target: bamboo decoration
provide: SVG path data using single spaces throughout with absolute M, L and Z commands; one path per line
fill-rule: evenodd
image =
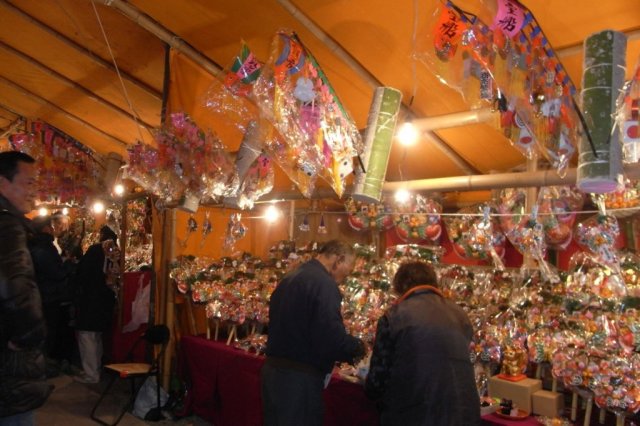
M 382 186 L 384 182 L 398 114 L 401 104 L 402 92 L 389 87 L 378 87 L 375 92 L 368 116 L 364 150 L 361 157 L 364 169 L 356 173 L 356 181 L 352 196 L 356 201 L 370 202 L 379 202 L 382 195 Z
M 585 415 L 584 419 L 583 426 L 589 426 L 593 407 L 593 398 L 591 397 L 587 399 Z
M 232 325 L 230 330 L 226 344 L 229 345 L 230 345 L 233 340 L 237 338 L 237 325 L 233 324 L 235 325 Z
M 607 30 L 590 35 L 584 42 L 584 57 L 582 91 L 582 108 L 593 145 L 593 149 L 585 133 L 579 145 L 579 154 L 577 174 L 577 186 L 583 193 L 605 193 L 612 192 L 618 187 L 618 177 L 623 173 L 622 154 L 618 128 L 615 124 L 616 100 L 625 80 L 625 66 L 626 36 L 620 32 Z

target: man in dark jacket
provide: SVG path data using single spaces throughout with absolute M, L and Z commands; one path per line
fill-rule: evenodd
M 473 366 L 470 360 L 469 347 L 473 333 L 472 326 L 465 312 L 454 303 L 445 298 L 436 286 L 436 274 L 429 264 L 422 262 L 410 262 L 401 265 L 393 279 L 393 288 L 401 297 L 379 320 L 370 366 L 365 387 L 368 396 L 378 401 L 381 412 L 381 426 L 395 425 L 410 426 L 471 426 L 480 424 L 480 404 L 475 382 Z
M 67 287 L 68 274 L 61 257 L 54 243 L 56 232 L 54 228 L 52 215 L 33 219 L 33 226 L 36 232 L 34 236 L 29 240 L 29 248 L 34 265 L 36 279 L 40 292 L 44 317 L 47 327 L 47 336 L 44 349 L 44 353 L 47 358 L 47 376 L 57 375 L 56 363 L 60 351 L 56 351 L 56 346 L 62 311 L 61 304 L 69 298 Z
M 355 258 L 353 249 L 345 243 L 333 240 L 328 242 L 320 249 L 318 257 L 305 263 L 284 277 L 272 294 L 269 307 L 270 322 L 268 331 L 267 358 L 261 372 L 262 391 L 265 425 L 291 426 L 298 425 L 323 425 L 323 407 L 322 392 L 336 361 L 354 362 L 365 354 L 362 341 L 348 334 L 345 329 L 340 309 L 342 297 L 337 285 L 352 271 Z
M 0 152 L 0 236 L 2 240 L 0 247 L 0 425 L 33 425 L 33 410 L 41 406 L 46 400 L 53 388 L 45 382 L 45 366 L 44 357 L 40 349 L 45 339 L 45 329 L 39 292 L 35 281 L 33 265 L 27 246 L 27 235 L 31 232 L 30 223 L 23 215 L 32 210 L 35 193 L 36 169 L 34 159 L 27 155 L 16 151 Z
M 111 324 L 116 298 L 115 289 L 108 286 L 112 268 L 108 268 L 112 262 L 107 255 L 111 247 L 115 247 L 117 236 L 108 226 L 103 226 L 100 230 L 100 242 L 90 246 L 78 264 L 75 278 L 77 290 L 75 301 L 77 338 L 83 371 L 82 375 L 75 377 L 77 381 L 84 383 L 99 383 L 103 352 L 103 332 L 108 331 Z

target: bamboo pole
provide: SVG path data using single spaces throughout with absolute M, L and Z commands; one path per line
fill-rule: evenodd
M 237 325 L 234 324 L 231 328 L 231 330 L 230 330 L 226 344 L 229 345 L 230 345 L 234 338 L 236 337 L 237 333 Z
M 589 397 L 587 401 L 585 414 L 583 426 L 589 426 L 590 424 L 591 417 L 593 405 L 593 398 Z

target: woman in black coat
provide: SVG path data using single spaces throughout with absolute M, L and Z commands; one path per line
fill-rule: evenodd
M 111 260 L 108 251 L 115 246 L 117 236 L 109 227 L 105 226 L 100 229 L 100 242 L 90 246 L 78 264 L 76 274 L 76 296 L 75 300 L 76 314 L 75 324 L 82 366 L 84 373 L 75 379 L 84 383 L 97 383 L 100 379 L 103 352 L 102 333 L 108 330 L 111 324 L 116 298 L 116 289 L 107 285 L 109 279 Z
M 473 365 L 470 360 L 469 347 L 473 334 L 472 326 L 465 312 L 453 302 L 445 298 L 436 286 L 436 276 L 432 267 L 424 262 L 409 262 L 400 266 L 393 280 L 393 288 L 401 297 L 379 320 L 366 387 L 367 395 L 376 400 L 381 411 L 381 425 L 424 426 L 472 426 L 480 424 L 480 404 L 475 382 Z

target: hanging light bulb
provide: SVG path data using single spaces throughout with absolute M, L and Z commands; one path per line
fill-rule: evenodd
M 113 191 L 114 189 L 114 194 L 117 196 L 121 196 L 124 194 L 125 190 L 124 185 L 123 185 L 120 183 L 119 183 L 115 185 Z
M 413 145 L 417 142 L 419 135 L 418 130 L 414 124 L 410 122 L 405 122 L 399 128 L 396 136 L 398 140 L 401 144 L 405 146 L 409 146 Z
M 411 195 L 409 191 L 405 189 L 398 189 L 395 194 L 394 197 L 396 202 L 402 204 L 407 203 L 409 200 Z
M 38 211 L 39 216 L 41 216 L 43 217 L 48 215 L 48 209 L 44 207 L 40 207 Z
M 96 201 L 93 205 L 92 208 L 94 213 L 99 214 L 103 212 L 104 212 L 105 208 L 104 204 L 100 201 Z
M 280 210 L 274 205 L 269 205 L 265 211 L 264 215 L 264 219 L 269 223 L 275 223 L 279 218 L 281 214 Z
M 62 214 L 66 216 L 69 214 L 69 209 L 66 207 L 65 206 L 62 210 Z

